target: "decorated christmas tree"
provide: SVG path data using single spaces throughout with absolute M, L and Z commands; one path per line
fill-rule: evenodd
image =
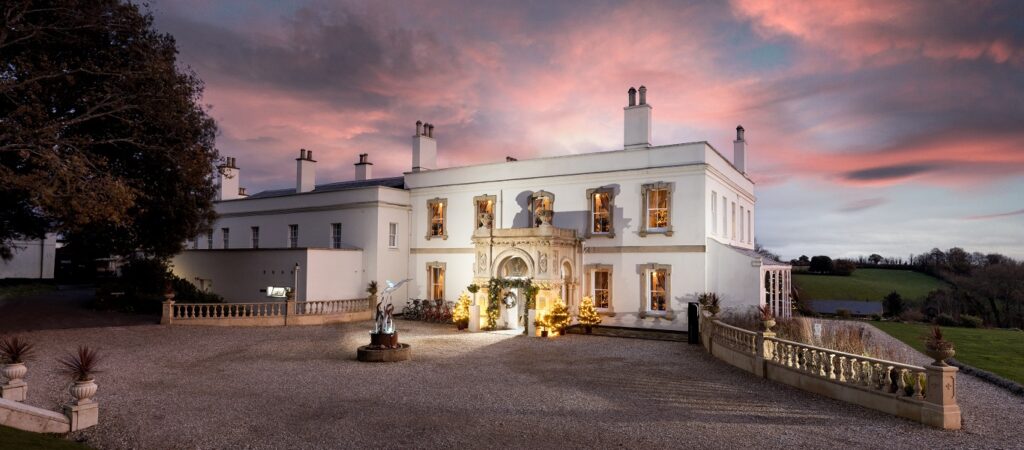
M 562 334 L 564 333 L 564 329 L 570 325 L 571 318 L 567 307 L 560 296 L 556 296 L 548 313 L 547 312 L 545 323 L 550 330 L 555 330 Z
M 453 322 L 460 330 L 468 327 L 469 319 L 469 309 L 471 302 L 470 296 L 467 293 L 463 292 L 459 298 L 452 313 L 452 318 Z
M 583 298 L 578 311 L 577 318 L 580 324 L 584 326 L 585 330 L 589 333 L 591 327 L 598 325 L 602 322 L 602 320 L 597 311 L 594 300 L 588 296 L 583 297 Z

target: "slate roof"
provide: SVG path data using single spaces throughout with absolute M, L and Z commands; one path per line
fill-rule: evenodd
M 356 180 L 339 182 L 316 185 L 313 191 L 308 193 L 313 193 L 339 191 L 362 188 L 379 186 L 404 189 L 404 177 L 399 177 L 381 178 L 366 180 Z M 296 189 L 282 189 L 262 191 L 248 196 L 246 199 L 252 199 L 278 197 L 292 195 L 296 194 Z
M 814 312 L 826 314 L 836 314 L 837 310 L 844 309 L 848 311 L 853 315 L 864 316 L 875 314 L 881 315 L 883 311 L 883 307 L 881 302 L 875 302 L 851 300 L 810 300 L 809 305 Z
M 790 264 L 781 262 L 770 258 L 765 257 L 759 253 L 754 250 L 750 249 L 728 245 L 726 246 L 753 259 L 761 259 L 762 265 L 767 266 L 790 266 Z

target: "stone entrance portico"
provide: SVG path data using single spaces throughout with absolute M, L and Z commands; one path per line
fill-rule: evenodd
M 581 265 L 580 241 L 575 229 L 563 229 L 544 223 L 537 227 L 500 229 L 480 227 L 476 230 L 472 238 L 475 250 L 474 283 L 481 287 L 481 298 L 487 298 L 488 283 L 491 278 L 530 278 L 540 290 L 537 295 L 536 309 L 543 311 L 556 296 L 568 294 L 562 299 L 571 306 L 578 303 L 580 282 L 576 268 Z M 500 313 L 504 328 L 520 328 L 524 325 L 516 319 L 523 316 L 525 311 L 525 296 L 515 291 L 517 307 Z M 487 305 L 485 301 L 481 306 L 481 316 L 486 315 Z

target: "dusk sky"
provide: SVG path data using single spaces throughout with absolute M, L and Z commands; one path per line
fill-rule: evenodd
M 294 186 L 294 160 L 300 147 L 315 151 L 318 182 L 352 180 L 358 153 L 369 153 L 376 176 L 395 176 L 411 168 L 411 139 L 416 119 L 434 123 L 441 167 L 500 161 L 508 155 L 521 159 L 622 148 L 622 116 L 628 87 L 646 85 L 653 109 L 653 143 L 657 145 L 705 140 L 731 159 L 735 125 L 747 128 L 749 174 L 756 183 L 758 241 L 788 259 L 804 254 L 903 256 L 951 246 L 1024 258 L 1024 1 L 831 1 L 737 0 L 729 2 L 512 1 L 356 2 L 155 1 L 152 6 L 158 28 L 177 37 L 181 63 L 191 66 L 206 83 L 205 99 L 221 129 L 217 144 L 222 155 L 237 157 L 248 191 Z

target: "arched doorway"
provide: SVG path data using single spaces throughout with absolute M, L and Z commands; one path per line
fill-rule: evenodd
M 526 294 L 522 289 L 513 287 L 505 290 L 502 294 L 501 327 L 508 329 L 520 329 L 525 326 L 519 318 L 525 317 L 526 299 Z M 530 278 L 531 268 L 524 258 L 514 255 L 506 258 L 499 264 L 497 272 L 498 278 L 513 280 L 524 280 Z

